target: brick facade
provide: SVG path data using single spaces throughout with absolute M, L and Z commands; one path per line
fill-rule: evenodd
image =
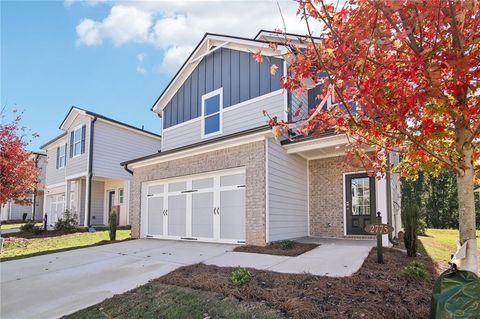
M 132 214 L 131 218 L 132 232 L 132 237 L 139 238 L 140 232 L 141 196 L 141 184 L 144 182 L 174 177 L 203 173 L 211 171 L 240 167 L 245 167 L 246 171 L 246 243 L 252 245 L 265 245 L 266 241 L 265 234 L 265 199 L 265 141 L 258 141 L 250 143 L 197 155 L 137 168 L 134 169 L 134 178 L 132 188 Z
M 335 237 L 340 238 L 344 237 L 344 204 L 343 173 L 355 171 L 356 170 L 344 163 L 344 156 L 314 160 L 309 160 L 309 188 L 310 196 L 309 200 L 310 208 L 310 235 L 321 237 Z

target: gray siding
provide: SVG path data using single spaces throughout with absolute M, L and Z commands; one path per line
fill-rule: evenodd
M 289 94 L 290 99 L 289 108 L 289 117 L 290 121 L 295 122 L 301 121 L 307 119 L 308 117 L 309 106 L 308 91 L 298 95 L 293 92 Z
M 54 145 L 50 146 L 46 149 L 47 154 L 46 173 L 46 185 L 51 185 L 61 183 L 65 181 L 65 168 L 57 169 L 56 166 L 57 146 L 66 143 L 66 137 L 63 137 L 60 143 L 55 143 Z M 67 163 L 68 165 L 68 158 Z
M 38 180 L 39 180 L 40 188 L 43 187 L 44 184 L 45 186 L 46 180 L 47 160 L 47 157 L 45 156 L 39 156 L 37 164 L 37 168 L 39 173 Z
M 104 225 L 104 182 L 96 181 L 92 181 L 91 205 L 91 225 Z
M 79 115 L 73 122 L 69 129 L 67 134 L 68 140 L 67 156 L 66 165 L 66 172 L 67 176 L 74 175 L 82 173 L 87 172 L 88 154 L 89 145 L 90 127 L 90 118 L 86 116 Z M 78 126 L 83 126 L 81 125 L 86 125 L 85 149 L 84 153 L 75 157 L 70 158 L 70 136 L 71 132 L 75 130 Z
M 245 104 L 236 108 L 224 111 L 223 116 L 223 134 L 201 139 L 201 122 L 200 118 L 180 126 L 171 128 L 163 131 L 163 151 L 197 143 L 201 141 L 250 129 L 262 126 L 267 124 L 267 119 L 261 111 L 266 110 L 271 117 L 276 116 L 283 119 L 284 107 L 283 94 L 279 93 L 259 101 Z
M 293 155 L 287 154 L 283 148 L 273 139 L 268 140 L 268 174 L 269 230 L 269 241 L 275 241 L 284 239 L 302 237 L 308 235 L 308 197 L 307 174 L 308 164 L 306 160 L 297 155 Z
M 149 137 L 109 123 L 97 120 L 94 125 L 94 133 L 92 171 L 94 176 L 98 176 L 112 178 L 129 179 L 133 178 L 119 163 L 132 159 L 152 154 L 158 152 L 161 146 L 161 142 L 159 138 Z
M 20 205 L 13 202 L 10 202 L 6 204 L 8 205 L 12 205 L 9 207 L 10 211 L 10 220 L 22 220 L 23 213 L 27 213 L 27 219 L 31 219 L 32 215 L 32 206 L 30 205 Z
M 283 73 L 283 60 L 273 57 L 266 59 L 260 64 L 253 59 L 251 53 L 221 48 L 203 59 L 175 94 L 164 109 L 163 127 L 167 128 L 201 116 L 201 98 L 204 94 L 223 87 L 223 104 L 225 108 L 268 93 L 280 89 L 280 78 Z M 274 77 L 270 73 L 270 67 L 273 63 L 279 67 Z

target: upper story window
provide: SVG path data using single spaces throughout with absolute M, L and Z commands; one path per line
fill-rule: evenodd
M 56 168 L 59 169 L 63 168 L 65 167 L 66 159 L 66 151 L 67 145 L 65 144 L 57 147 L 56 162 Z
M 77 128 L 73 131 L 70 134 L 70 157 L 73 157 L 78 156 L 84 153 L 85 153 L 85 142 L 86 126 L 84 125 L 82 126 Z
M 207 137 L 212 135 L 221 134 L 222 130 L 223 106 L 223 89 L 221 88 L 214 91 L 208 93 L 202 96 L 202 137 Z

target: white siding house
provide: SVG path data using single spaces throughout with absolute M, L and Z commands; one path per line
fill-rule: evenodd
M 47 154 L 46 187 L 44 209 L 48 216 L 48 223 L 51 228 L 67 209 L 76 215 L 80 226 L 108 225 L 108 216 L 113 206 L 120 206 L 119 225 L 129 225 L 130 221 L 129 210 L 131 175 L 119 164 L 133 156 L 142 156 L 160 151 L 161 141 L 161 136 L 77 107 L 72 107 L 60 126 L 64 133 L 42 146 Z

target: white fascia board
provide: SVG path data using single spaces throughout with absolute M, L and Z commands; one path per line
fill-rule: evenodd
M 280 45 L 277 50 L 272 50 L 268 43 L 259 42 L 254 40 L 240 39 L 232 37 L 215 35 L 208 35 L 203 41 L 185 64 L 171 84 L 165 91 L 162 97 L 158 100 L 153 109 L 154 112 L 160 114 L 170 100 L 204 57 L 214 50 L 209 51 L 210 46 L 222 46 L 222 47 L 245 52 L 253 52 L 260 49 L 263 55 L 268 56 L 276 56 L 280 58 L 287 53 L 287 49 Z
M 306 141 L 289 144 L 283 146 L 286 150 L 288 154 L 292 154 L 319 149 L 335 146 L 339 146 L 348 144 L 348 140 L 345 134 L 336 135 L 325 137 L 321 137 Z
M 67 117 L 62 123 L 60 127 L 60 129 L 64 130 L 64 131 L 68 130 L 73 122 L 77 117 L 79 115 L 87 115 L 85 111 L 74 107 L 69 113 Z
M 252 134 L 229 139 L 210 144 L 199 146 L 165 155 L 161 155 L 156 157 L 133 163 L 132 163 L 127 166 L 131 169 L 135 169 L 141 167 L 147 166 L 160 163 L 178 159 L 197 155 L 218 150 L 241 145 L 262 140 L 273 137 L 273 133 L 269 130 L 265 130 L 265 131 Z

